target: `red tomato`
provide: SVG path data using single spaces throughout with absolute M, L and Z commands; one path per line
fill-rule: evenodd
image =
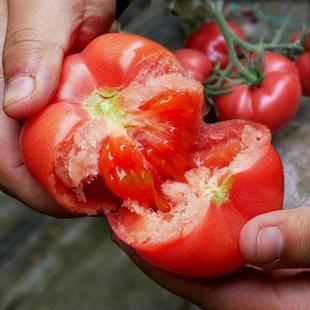
M 261 83 L 257 86 L 252 87 L 246 84 L 239 84 L 231 87 L 232 92 L 226 95 L 215 97 L 215 101 L 218 114 L 220 120 L 236 119 L 236 118 L 249 120 L 261 123 L 269 127 L 272 131 L 276 131 L 288 123 L 294 116 L 298 108 L 301 97 L 301 87 L 296 66 L 286 58 L 278 54 L 267 51 L 264 72 L 264 77 Z
M 296 61 L 296 65 L 298 69 L 300 77 L 302 88 L 302 92 L 304 96 L 306 96 L 310 97 L 310 50 L 308 51 L 307 51 L 300 56 L 298 58 Z
M 121 239 L 132 247 L 149 262 L 161 268 L 184 276 L 197 277 L 205 277 L 221 275 L 231 272 L 239 268 L 245 263 L 239 249 L 239 235 L 244 224 L 250 219 L 261 213 L 281 209 L 283 200 L 283 171 L 280 158 L 270 143 L 271 137 L 269 130 L 262 125 L 240 120 L 235 120 L 214 124 L 202 125 L 192 151 L 192 158 L 185 176 L 185 182 L 172 181 L 168 180 L 161 185 L 163 191 L 170 201 L 172 206 L 170 212 L 161 212 L 143 208 L 134 202 L 127 202 L 122 207 L 107 214 L 108 219 L 114 231 Z
M 291 42 L 295 43 L 298 39 L 299 40 L 301 34 L 300 30 L 299 32 L 296 32 L 291 39 Z M 306 49 L 309 50 L 310 50 L 310 33 L 307 38 L 306 45 Z
M 70 211 L 79 214 L 93 214 L 102 213 L 106 208 L 117 207 L 120 199 L 137 201 L 165 211 L 169 210 L 169 205 L 161 191 L 159 185 L 162 180 L 184 180 L 184 169 L 187 164 L 195 133 L 201 118 L 200 110 L 203 102 L 202 85 L 187 76 L 172 53 L 154 42 L 136 35 L 114 33 L 101 36 L 90 43 L 82 53 L 70 56 L 65 59 L 58 92 L 48 107 L 29 121 L 23 129 L 21 144 L 25 163 L 31 172 L 58 204 Z
M 197 50 L 187 48 L 183 48 L 178 50 L 174 51 L 174 54 L 180 63 L 190 76 L 203 83 L 210 75 L 212 71 L 212 66 L 207 56 L 201 52 Z
M 195 49 L 200 51 L 207 55 L 213 66 L 215 66 L 218 61 L 221 61 L 222 68 L 226 67 L 229 62 L 229 58 L 227 46 L 224 38 L 217 24 L 213 21 L 212 21 L 205 24 L 189 35 L 185 43 L 185 47 Z M 245 34 L 241 28 L 236 24 L 230 21 L 229 25 L 234 32 L 241 38 L 243 39 L 245 38 Z
M 309 96 L 310 98 L 310 35 L 309 33 L 307 40 L 306 47 L 306 51 L 298 57 L 296 61 L 296 65 L 298 69 L 302 87 L 302 92 L 304 96 Z M 291 40 L 292 42 L 296 42 L 300 37 L 301 32 L 297 32 L 292 38 Z

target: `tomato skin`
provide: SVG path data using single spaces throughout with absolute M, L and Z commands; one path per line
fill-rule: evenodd
M 181 49 L 174 51 L 174 54 L 183 67 L 188 73 L 191 76 L 202 83 L 209 77 L 212 71 L 212 66 L 207 56 L 201 52 L 197 50 L 186 48 L 181 48 Z
M 300 77 L 302 88 L 303 95 L 306 96 L 310 97 L 310 50 L 308 51 L 307 51 L 300 56 L 298 58 L 296 61 L 296 65 L 298 69 Z
M 245 119 L 264 124 L 272 131 L 276 131 L 285 125 L 294 117 L 299 105 L 301 97 L 301 87 L 297 69 L 295 65 L 283 56 L 270 52 L 266 52 L 266 61 L 264 71 L 264 78 L 260 85 L 254 87 L 244 84 L 239 84 L 230 88 L 232 92 L 226 95 L 216 97 L 215 100 L 217 112 L 220 120 L 237 119 Z
M 220 205 L 213 203 L 209 206 L 208 210 L 201 213 L 202 221 L 189 233 L 170 240 L 151 244 L 139 243 L 130 244 L 135 250 L 149 262 L 165 270 L 184 276 L 202 278 L 223 275 L 231 272 L 243 266 L 245 262 L 240 252 L 239 245 L 239 238 L 240 232 L 245 223 L 255 216 L 267 212 L 282 209 L 284 184 L 283 179 L 283 167 L 279 156 L 270 143 L 270 136 L 267 129 L 262 129 L 257 125 L 264 137 L 264 145 L 259 159 L 251 166 L 233 175 L 232 184 L 228 201 Z M 211 144 L 215 143 L 216 139 L 230 135 L 233 139 L 234 131 L 238 131 L 238 127 L 248 122 L 238 120 L 234 120 L 205 126 L 204 132 L 200 136 L 198 142 L 210 139 L 210 134 L 214 139 Z M 108 215 L 109 221 L 115 233 L 126 243 L 126 238 L 118 228 L 119 218 L 114 215 Z M 124 217 L 128 220 L 132 218 L 125 214 Z M 135 229 L 141 229 L 137 223 Z M 203 148 L 209 147 L 206 143 Z
M 195 49 L 200 51 L 207 55 L 208 58 L 214 67 L 219 60 L 221 61 L 221 67 L 224 68 L 228 65 L 229 61 L 228 50 L 226 45 L 225 40 L 217 24 L 213 20 L 203 25 L 192 33 L 190 34 L 185 43 L 185 47 Z M 245 39 L 245 34 L 241 28 L 236 24 L 232 22 L 228 22 L 230 27 L 241 39 Z

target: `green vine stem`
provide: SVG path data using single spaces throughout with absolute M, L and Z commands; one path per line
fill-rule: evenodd
M 241 75 L 251 84 L 256 82 L 257 77 L 254 75 L 242 65 L 235 50 L 234 45 L 236 41 L 237 36 L 231 29 L 225 19 L 223 15 L 216 5 L 210 2 L 207 2 L 207 8 L 209 13 L 214 19 L 220 28 L 226 42 L 229 53 L 230 63 L 231 61 L 231 67 L 237 67 Z
M 220 94 L 227 93 L 228 89 L 223 89 L 222 85 L 225 81 L 225 87 L 231 86 L 237 84 L 230 78 L 237 79 L 237 81 L 246 83 L 253 86 L 259 85 L 263 78 L 263 71 L 265 55 L 264 51 L 267 49 L 270 50 L 284 50 L 295 55 L 301 54 L 305 49 L 302 39 L 301 39 L 294 43 L 279 43 L 284 32 L 289 18 L 287 20 L 277 32 L 274 39 L 269 43 L 260 42 L 257 44 L 252 44 L 242 39 L 236 35 L 234 31 L 230 28 L 228 23 L 219 8 L 218 8 L 215 0 L 206 0 L 206 7 L 209 14 L 218 25 L 226 42 L 230 60 L 229 65 L 224 70 L 220 70 L 220 64 L 218 63 L 211 77 L 205 81 L 205 89 L 207 94 L 213 96 Z M 239 59 L 236 48 L 244 53 L 244 55 L 256 53 L 256 58 L 254 63 L 248 62 L 243 63 Z M 302 33 L 301 38 L 306 38 L 305 29 Z M 232 71 L 233 67 L 237 70 Z

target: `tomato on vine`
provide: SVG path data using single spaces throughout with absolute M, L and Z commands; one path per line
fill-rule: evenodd
M 229 24 L 225 19 L 220 10 L 211 2 L 206 4 L 210 14 L 216 21 L 223 35 L 229 54 L 229 62 L 225 69 L 215 68 L 212 75 L 205 83 L 205 94 L 215 105 L 219 120 L 224 120 L 240 118 L 261 123 L 269 127 L 271 131 L 276 131 L 286 125 L 294 116 L 298 108 L 301 97 L 301 87 L 297 69 L 294 63 L 285 57 L 277 53 L 267 50 L 288 49 L 298 53 L 303 48 L 299 43 L 287 44 L 280 44 L 277 42 L 278 38 L 267 44 L 261 42 L 255 45 L 247 42 L 234 33 Z M 243 55 L 242 60 L 238 55 Z
M 189 35 L 185 43 L 185 47 L 198 50 L 206 54 L 211 63 L 213 67 L 219 62 L 221 63 L 221 67 L 225 68 L 229 62 L 229 53 L 225 39 L 223 35 L 219 26 L 214 21 L 210 21 L 199 28 Z M 229 26 L 232 31 L 238 36 L 242 39 L 246 38 L 243 30 L 235 23 L 229 22 Z
M 310 98 L 310 34 L 308 34 L 305 44 L 305 50 L 296 60 L 296 65 L 298 69 L 300 77 L 302 87 L 302 91 L 304 96 L 309 96 Z M 296 32 L 292 38 L 291 40 L 292 42 L 296 42 L 300 39 L 301 33 L 302 32 Z
M 188 48 L 182 48 L 175 51 L 174 50 L 174 54 L 180 63 L 190 76 L 203 83 L 210 75 L 212 71 L 212 66 L 210 61 L 208 57 L 200 51 Z

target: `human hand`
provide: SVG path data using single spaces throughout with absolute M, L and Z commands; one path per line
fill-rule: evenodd
M 0 64 L 0 105 L 3 101 L 3 112 L 0 108 L 0 189 L 23 202 L 37 211 L 54 216 L 64 217 L 70 215 L 55 205 L 30 175 L 23 163 L 19 149 L 19 138 L 21 126 L 17 120 L 26 119 L 42 109 L 52 97 L 57 87 L 64 54 L 71 50 L 77 51 L 81 49 L 89 42 L 99 35 L 108 31 L 114 19 L 115 7 L 115 0 L 93 0 L 89 1 L 79 0 L 72 1 L 64 0 L 52 1 L 30 0 L 0 0 L 0 56 L 3 50 L 3 70 Z
M 247 266 L 232 274 L 216 278 L 204 279 L 190 279 L 181 277 L 159 269 L 149 264 L 145 261 L 130 248 L 119 240 L 116 236 L 112 234 L 112 239 L 120 246 L 143 272 L 160 285 L 170 291 L 198 305 L 203 309 L 222 310 L 280 310 L 284 309 L 301 310 L 309 310 L 310 298 L 310 270 L 300 268 L 308 268 L 310 264 L 310 208 L 299 208 L 295 209 L 277 211 L 258 216 L 247 223 L 242 230 L 240 237 L 240 249 L 247 261 L 259 267 Z M 271 226 L 271 230 L 265 229 Z

